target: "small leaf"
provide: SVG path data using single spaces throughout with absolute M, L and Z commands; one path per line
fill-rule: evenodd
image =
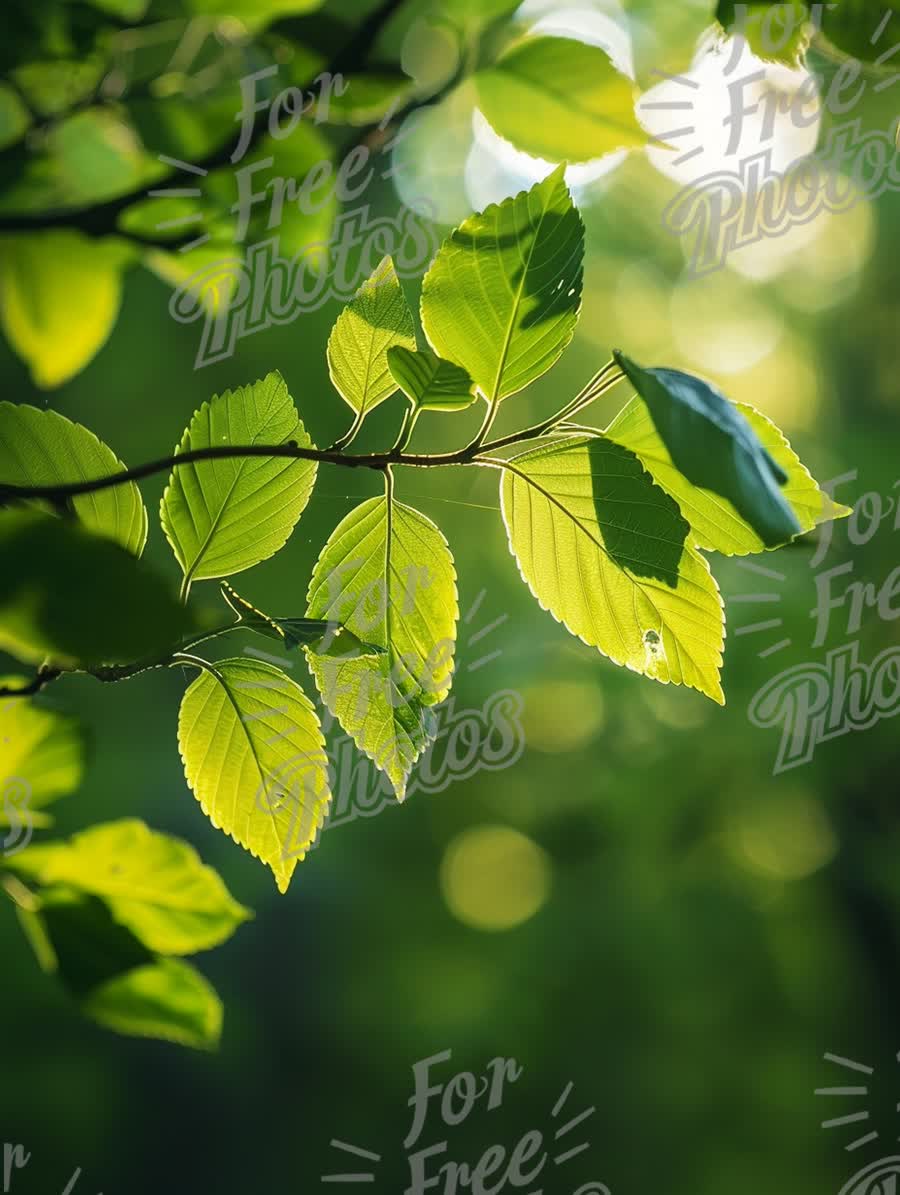
M 584 240 L 583 225 L 565 184 L 562 167 L 531 189 L 467 219 L 445 241 L 424 279 L 421 303 L 422 324 L 431 347 L 440 356 L 464 366 L 486 399 L 500 400 L 524 388 L 552 367 L 572 339 L 580 310 Z
M 473 392 L 474 383 L 465 369 L 438 357 L 428 350 L 412 351 L 400 346 L 396 346 L 388 351 L 388 366 L 395 381 L 416 409 L 451 412 L 465 409 L 477 400 Z
M 194 967 L 179 959 L 162 958 L 119 975 L 94 989 L 82 1002 L 82 1011 L 100 1025 L 123 1034 L 167 1041 L 195 1049 L 212 1050 L 219 1044 L 223 1019 L 222 1003 L 213 987 Z
M 766 545 L 728 499 L 694 485 L 678 470 L 658 433 L 645 403 L 635 395 L 606 430 L 606 436 L 635 453 L 656 482 L 674 498 L 692 528 L 692 540 L 696 546 L 728 555 L 743 555 L 765 551 Z M 782 491 L 804 533 L 825 522 L 850 515 L 851 509 L 836 503 L 819 487 L 777 427 L 767 418 L 748 404 L 733 403 L 737 410 L 745 418 L 765 449 L 788 477 Z
M 777 3 L 737 3 L 733 0 L 719 0 L 716 17 L 728 34 L 744 37 L 752 53 L 764 61 L 777 62 L 795 70 L 802 66 L 810 43 L 812 28 L 808 6 L 801 0 L 781 0 Z
M 801 532 L 801 525 L 780 488 L 789 480 L 786 473 L 766 449 L 742 413 L 718 389 L 693 375 L 670 369 L 644 369 L 617 351 L 613 356 L 648 407 L 654 423 L 677 469 L 693 484 L 727 498 L 768 548 L 782 545 Z
M 32 406 L 0 402 L 0 484 L 44 486 L 92 480 L 124 471 L 125 466 L 105 444 L 86 428 L 51 410 L 41 410 Z M 135 555 L 141 555 L 147 536 L 147 514 L 136 483 L 129 483 L 72 498 L 71 503 L 77 517 L 90 530 L 113 539 Z
M 645 144 L 647 135 L 635 116 L 635 88 L 633 82 L 614 67 L 605 49 L 576 40 L 554 36 L 539 36 L 519 41 L 491 67 L 475 74 L 480 108 L 497 133 L 530 155 L 554 162 L 585 162 L 613 151 Z
M 349 406 L 358 414 L 370 411 L 394 393 L 397 387 L 388 367 L 387 353 L 395 345 L 415 350 L 415 330 L 412 316 L 398 280 L 392 260 L 386 256 L 373 273 L 362 285 L 336 321 L 328 340 L 327 359 L 332 382 Z
M 260 456 L 197 461 L 174 468 L 160 505 L 163 529 L 184 572 L 184 593 L 194 580 L 218 578 L 238 573 L 274 555 L 286 542 L 308 501 L 316 478 L 316 461 Z M 282 445 L 292 441 L 305 448 L 312 445 L 281 376 L 276 371 L 257 383 L 218 396 L 198 409 L 175 452 L 182 453 L 214 446 Z
M 30 698 L 0 698 L 0 826 L 10 826 L 9 810 L 3 798 L 8 798 L 8 786 L 15 781 L 24 783 L 20 811 L 23 818 L 34 815 L 35 811 L 75 791 L 80 785 L 85 765 L 86 745 L 84 729 L 77 718 L 61 713 Z M 0 685 L 11 686 L 25 684 L 25 678 L 16 676 L 0 677 Z M 42 824 L 49 824 L 52 819 L 45 817 Z
M 141 820 L 125 819 L 96 826 L 75 836 L 67 843 L 53 843 L 32 847 L 8 860 L 10 868 L 44 885 L 63 885 L 103 898 L 117 923 L 129 929 L 148 949 L 162 954 L 181 955 L 208 949 L 227 940 L 250 913 L 232 899 L 218 873 L 203 864 L 192 847 L 180 840 L 151 830 Z
M 222 1021 L 222 1004 L 212 987 L 195 969 L 179 960 L 154 957 L 126 927 L 116 924 L 105 904 L 98 898 L 62 887 L 42 890 L 36 910 L 16 909 L 20 922 L 43 970 L 56 973 L 85 1015 L 102 1026 L 123 1034 L 159 1039 L 195 1048 L 212 1049 L 218 1044 Z
M 340 523 L 319 555 L 309 587 L 309 616 L 340 620 L 351 632 L 383 649 L 376 657 L 341 660 L 309 655 L 310 667 L 325 704 L 360 748 L 389 777 L 399 799 L 403 799 L 410 770 L 434 734 L 430 708 L 445 698 L 451 684 L 458 612 L 455 573 L 449 547 L 437 527 L 416 510 L 383 497 L 363 502 Z
M 0 249 L 0 321 L 11 345 L 28 364 L 35 385 L 47 389 L 61 385 L 84 368 L 104 344 L 114 326 L 120 304 L 123 258 L 121 249 L 68 229 L 3 239 Z
M 509 461 L 501 481 L 502 514 L 521 574 L 542 606 L 577 636 L 619 664 L 664 683 L 684 684 L 724 703 L 719 677 L 724 639 L 722 600 L 705 559 L 685 542 L 689 529 L 675 502 L 647 474 L 634 454 L 602 437 L 569 437 L 525 453 Z
M 319 619 L 295 618 L 278 618 L 264 613 L 240 596 L 233 587 L 226 582 L 221 582 L 220 588 L 227 603 L 238 616 L 238 623 L 280 641 L 286 649 L 290 650 L 305 646 L 317 654 L 329 655 L 341 658 L 377 654 L 382 650 L 374 645 L 362 642 L 345 627 L 337 623 Z
M 297 862 L 304 857 L 322 823 L 331 797 L 327 757 L 319 723 L 313 706 L 298 685 L 277 668 L 267 663 L 235 658 L 208 665 L 185 693 L 180 709 L 178 735 L 187 781 L 211 822 L 271 868 L 280 891 L 286 891 Z
M 28 662 L 39 662 L 46 657 L 63 666 L 129 663 L 169 650 L 194 626 L 192 618 L 170 592 L 165 582 L 148 566 L 110 540 L 93 534 L 74 520 L 64 520 L 32 509 L 0 510 L 0 551 L 4 564 L 0 577 L 0 647 Z

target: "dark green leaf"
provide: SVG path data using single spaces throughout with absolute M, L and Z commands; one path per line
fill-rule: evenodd
M 76 522 L 31 510 L 0 510 L 0 549 L 4 565 L 0 577 L 0 646 L 27 662 L 40 662 L 45 656 L 67 666 L 130 662 L 170 649 L 193 625 L 188 614 L 156 573 L 111 540 L 95 535 Z
M 614 357 L 648 407 L 657 430 L 678 470 L 693 484 L 726 497 L 768 548 L 783 544 L 802 531 L 800 523 L 780 488 L 788 479 L 786 473 L 765 448 L 747 420 L 719 389 L 693 375 L 666 368 L 644 369 L 617 350 Z

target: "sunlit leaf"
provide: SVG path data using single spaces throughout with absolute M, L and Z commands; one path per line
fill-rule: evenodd
M 69 666 L 132 662 L 171 649 L 194 625 L 191 617 L 156 573 L 111 540 L 93 534 L 74 520 L 64 520 L 35 510 L 11 509 L 0 511 L 0 553 L 4 563 L 0 575 L 0 647 L 28 662 L 39 662 L 45 657 Z
M 456 411 L 464 409 L 476 401 L 473 380 L 462 367 L 442 359 L 428 350 L 412 351 L 400 346 L 396 346 L 388 351 L 388 364 L 393 378 L 415 408 L 438 411 Z
M 107 340 L 117 317 L 121 294 L 122 251 L 117 247 L 93 240 L 69 229 L 4 238 L 0 247 L 0 321 L 10 343 L 29 366 L 35 385 L 46 388 L 59 386 L 86 366 Z
M 634 452 L 661 487 L 674 498 L 691 526 L 692 541 L 699 547 L 732 556 L 763 552 L 767 546 L 729 500 L 707 489 L 702 489 L 690 483 L 674 465 L 645 403 L 635 395 L 606 430 L 609 438 Z M 747 404 L 734 403 L 765 448 L 789 478 L 781 492 L 799 522 L 801 531 L 807 532 L 824 522 L 849 515 L 851 509 L 836 503 L 820 488 L 777 427 L 763 415 Z
M 330 798 L 328 763 L 318 719 L 311 703 L 296 683 L 271 664 L 244 659 L 229 659 L 206 667 L 183 696 L 179 718 L 179 745 L 188 782 L 210 821 L 271 868 L 280 891 L 286 891 L 296 864 L 304 857 L 323 820 Z
M 762 60 L 778 62 L 793 69 L 801 67 L 810 42 L 812 29 L 809 5 L 799 0 L 782 0 L 778 3 L 737 3 L 733 0 L 719 0 L 716 17 L 728 34 L 744 36 L 751 51 Z
M 34 846 L 10 859 L 11 868 L 45 886 L 63 885 L 104 898 L 116 922 L 128 928 L 148 949 L 164 954 L 180 955 L 208 949 L 225 941 L 250 914 L 231 897 L 218 873 L 202 863 L 194 849 L 183 841 L 149 829 L 141 820 L 126 819 L 92 827 L 65 842 Z
M 220 1040 L 223 1017 L 222 1003 L 213 987 L 195 968 L 179 959 L 162 958 L 114 977 L 90 992 L 81 1003 L 82 1011 L 99 1024 L 121 1034 L 158 1039 L 197 1049 L 215 1050 Z
M 393 394 L 398 387 L 388 368 L 387 353 L 395 345 L 415 350 L 415 333 L 413 319 L 390 258 L 385 256 L 370 277 L 362 285 L 336 321 L 328 340 L 327 357 L 331 379 L 344 400 L 358 413 L 371 410 Z
M 7 803 L 10 785 L 18 781 L 26 786 L 21 793 L 23 803 L 17 806 L 22 817 L 32 817 L 32 823 L 50 824 L 51 819 L 45 815 L 35 818 L 35 812 L 76 790 L 81 782 L 86 758 L 86 740 L 83 726 L 77 718 L 60 712 L 32 698 L 0 698 L 0 826 L 10 826 L 11 820 Z M 20 676 L 0 676 L 0 685 L 12 687 L 25 685 L 25 678 Z
M 603 48 L 573 39 L 551 36 L 540 36 L 519 41 L 492 66 L 475 75 L 481 110 L 497 133 L 528 154 L 551 161 L 583 162 L 613 151 L 644 144 L 648 137 L 635 116 L 635 88 L 631 79 L 617 71 Z
M 568 193 L 561 166 L 535 187 L 465 220 L 445 241 L 424 280 L 421 303 L 422 324 L 431 347 L 440 356 L 464 366 L 487 399 L 501 399 L 520 390 L 547 371 L 558 360 L 574 334 L 581 302 L 584 227 Z
M 19 486 L 64 484 L 93 479 L 121 472 L 126 467 L 105 444 L 86 428 L 51 410 L 41 410 L 31 406 L 0 402 L 0 482 Z M 71 501 L 75 513 L 84 525 L 98 534 L 111 538 L 136 555 L 142 552 L 147 536 L 147 516 L 137 484 L 130 483 L 74 497 Z
M 42 890 L 35 909 L 16 908 L 21 924 L 43 970 L 54 973 L 77 1002 L 82 1013 L 104 1027 L 125 1034 L 159 1039 L 195 1048 L 212 1049 L 218 1044 L 222 1021 L 222 1005 L 212 986 L 193 968 L 180 960 L 155 957 L 128 929 L 114 921 L 108 908 L 101 899 L 60 886 Z
M 573 436 L 519 455 L 506 467 L 501 483 L 501 503 L 510 543 L 522 575 L 541 605 L 578 637 L 619 664 L 657 680 L 696 688 L 720 703 L 724 701 L 719 678 L 724 640 L 723 610 L 719 592 L 705 559 L 686 543 L 689 527 L 674 501 L 652 480 L 635 455 L 603 437 Z
M 429 709 L 447 696 L 451 683 L 458 611 L 455 570 L 447 543 L 436 526 L 413 508 L 379 497 L 357 506 L 336 528 L 319 557 L 310 583 L 308 615 L 340 621 L 357 636 L 384 649 L 379 656 L 344 660 L 309 655 L 310 667 L 325 703 L 359 747 L 388 777 L 402 800 L 411 768 L 435 733 Z
M 730 501 L 767 547 L 778 547 L 801 532 L 801 524 L 781 488 L 789 478 L 737 407 L 714 386 L 692 375 L 672 369 L 644 369 L 617 351 L 613 356 L 648 407 L 657 430 L 678 470 L 694 485 L 711 490 Z
M 316 476 L 316 462 L 286 458 L 262 456 L 203 460 L 174 468 L 161 503 L 161 523 L 184 573 L 185 593 L 192 581 L 234 575 L 272 556 L 285 544 L 310 497 Z M 284 444 L 293 441 L 304 448 L 312 445 L 282 378 L 276 371 L 257 383 L 227 392 L 200 406 L 175 451 L 180 453 L 222 445 Z

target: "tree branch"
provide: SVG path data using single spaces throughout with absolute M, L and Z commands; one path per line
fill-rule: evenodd
M 40 499 L 57 502 L 133 482 L 192 463 L 207 460 L 261 457 L 307 460 L 351 468 L 365 468 L 385 472 L 390 466 L 433 467 L 460 466 L 476 463 L 480 455 L 543 436 L 556 428 L 576 410 L 581 410 L 625 377 L 617 370 L 613 373 L 607 365 L 571 404 L 540 423 L 483 444 L 474 441 L 456 452 L 440 454 L 409 454 L 397 446 L 386 452 L 354 455 L 333 449 L 322 450 L 300 446 L 294 441 L 271 445 L 218 445 L 183 452 L 99 478 L 59 484 L 26 486 L 0 483 L 0 506 L 14 502 Z

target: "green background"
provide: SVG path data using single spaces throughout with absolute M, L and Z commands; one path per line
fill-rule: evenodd
M 10 1189 L 60 1193 L 77 1166 L 80 1192 L 304 1192 L 319 1189 L 319 1176 L 355 1168 L 328 1144 L 334 1137 L 381 1154 L 373 1190 L 402 1192 L 409 1180 L 404 1149 L 415 1061 L 452 1049 L 441 1079 L 511 1056 L 525 1069 L 497 1110 L 480 1103 L 465 1123 L 445 1131 L 434 1106 L 421 1145 L 449 1140 L 448 1157 L 473 1164 L 488 1145 L 513 1145 L 531 1128 L 553 1133 L 552 1106 L 571 1081 L 570 1111 L 597 1108 L 578 1131 L 592 1148 L 542 1179 L 545 1190 L 566 1194 L 595 1179 L 614 1191 L 699 1195 L 837 1191 L 867 1160 L 897 1152 L 900 914 L 897 722 L 889 720 L 821 745 L 808 765 L 773 776 L 780 731 L 752 727 L 747 712 L 754 693 L 780 670 L 825 656 L 812 646 L 815 590 L 811 543 L 757 561 L 785 576 L 779 583 L 714 557 L 728 617 L 723 710 L 695 694 L 627 674 L 572 638 L 531 599 L 507 547 L 493 472 L 398 470 L 396 494 L 440 523 L 456 558 L 462 613 L 486 590 L 472 623 L 461 623 L 456 708 L 480 708 L 498 689 L 521 692 L 526 746 L 520 761 L 329 831 L 280 898 L 266 870 L 210 826 L 185 784 L 174 737 L 183 679 L 177 671 L 150 672 L 119 686 L 66 677 L 44 699 L 85 719 L 93 745 L 83 790 L 54 808 L 61 832 L 132 814 L 192 842 L 257 918 L 199 962 L 227 1007 L 221 1050 L 213 1056 L 114 1036 L 88 1024 L 36 965 L 9 908 L 0 915 L 0 1142 L 22 1142 L 33 1158 Z M 675 188 L 637 152 L 594 192 L 587 221 L 585 301 L 576 340 L 552 374 L 504 405 L 499 431 L 529 424 L 570 397 L 619 345 L 645 362 L 693 368 L 774 418 L 820 481 L 857 469 L 837 496 L 847 503 L 871 490 L 896 502 L 900 219 L 896 194 L 825 221 L 812 244 L 766 282 L 728 271 L 683 287 L 681 250 L 660 221 Z M 280 369 L 316 444 L 330 444 L 351 417 L 329 384 L 324 349 L 338 303 L 243 340 L 230 360 L 195 371 L 198 326 L 174 322 L 163 282 L 132 270 L 113 336 L 85 371 L 55 392 L 38 391 L 7 344 L 0 345 L 3 397 L 52 408 L 90 427 L 130 464 L 169 454 L 195 407 L 213 394 Z M 236 583 L 254 603 L 278 615 L 302 615 L 310 570 L 329 532 L 360 498 L 378 492 L 378 477 L 322 466 L 314 496 L 285 550 Z M 515 852 L 472 863 L 454 890 L 444 865 L 449 851 L 466 853 L 465 833 L 486 825 L 513 828 L 537 845 L 547 888 L 520 876 Z M 851 544 L 846 521 L 837 526 L 823 569 L 852 560 L 852 579 L 882 584 L 900 557 L 892 514 L 866 545 Z M 858 639 L 864 662 L 898 641 L 897 626 L 868 611 L 857 636 L 834 611 L 827 647 Z M 813 1090 L 859 1080 L 822 1059 L 827 1051 L 874 1066 L 869 1099 L 824 1102 Z M 415 443 L 434 448 L 465 443 L 482 412 L 425 417 Z M 523 923 L 493 933 L 476 922 L 504 903 L 521 882 L 540 907 Z M 175 577 L 176 567 L 154 516 L 165 478 L 142 484 L 152 524 L 148 556 Z M 776 320 L 775 347 L 736 373 L 728 359 L 729 335 L 750 344 Z M 358 445 L 383 445 L 394 433 L 404 402 L 398 394 L 372 418 Z M 866 1107 L 871 1122 L 823 1133 L 821 1120 Z M 605 423 L 629 395 L 620 385 L 595 410 Z M 396 196 L 386 184 L 371 198 L 383 215 L 396 212 Z M 880 1141 L 851 1155 L 842 1146 L 873 1128 Z M 760 591 L 778 592 L 778 608 L 733 600 Z M 778 632 L 738 635 L 740 627 L 778 617 Z M 500 657 L 471 673 L 464 665 L 499 648 Z M 470 647 L 466 638 L 504 615 L 505 621 Z M 792 647 L 764 659 L 758 653 L 783 636 Z M 299 659 L 292 673 L 315 695 Z M 420 283 L 404 281 L 413 303 Z

